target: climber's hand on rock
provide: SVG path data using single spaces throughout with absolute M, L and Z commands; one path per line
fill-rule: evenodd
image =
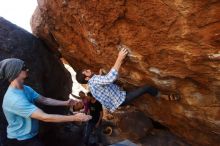
M 118 56 L 118 57 L 121 61 L 127 56 L 128 52 L 129 51 L 125 48 L 122 48 L 119 53 Z
M 91 119 L 93 118 L 89 115 L 87 115 L 83 113 L 78 113 L 74 115 L 74 121 L 81 121 L 85 122 L 90 120 Z
M 122 48 L 119 53 L 118 56 L 118 57 L 113 67 L 113 69 L 116 69 L 114 70 L 119 71 L 119 67 L 120 69 L 122 62 L 123 64 L 123 61 L 127 55 L 128 54 L 128 50 L 124 48 Z

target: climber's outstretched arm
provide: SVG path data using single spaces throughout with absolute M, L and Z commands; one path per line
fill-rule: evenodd
M 116 61 L 114 65 L 108 74 L 104 75 L 97 75 L 94 77 L 93 78 L 92 82 L 96 84 L 99 84 L 104 85 L 113 83 L 117 78 L 118 76 L 118 72 L 123 61 L 128 53 L 128 50 L 123 48 L 119 53 Z
M 119 52 L 119 53 L 116 61 L 113 67 L 112 68 L 116 70 L 118 72 L 120 68 L 123 61 L 127 55 L 128 54 L 128 50 L 124 48 Z

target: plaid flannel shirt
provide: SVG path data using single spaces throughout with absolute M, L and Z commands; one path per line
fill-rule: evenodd
M 118 77 L 118 73 L 115 69 L 111 69 L 109 73 L 106 75 L 93 75 L 93 76 L 88 82 L 89 87 L 92 94 L 105 108 L 112 112 L 114 112 L 124 101 L 126 96 L 126 92 L 122 90 L 121 89 L 120 87 L 113 83 L 117 78 Z

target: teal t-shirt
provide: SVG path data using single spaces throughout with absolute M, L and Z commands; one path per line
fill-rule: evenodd
M 37 135 L 39 126 L 38 124 L 38 120 L 33 119 L 30 117 L 31 115 L 37 108 L 34 104 L 35 101 L 40 95 L 36 92 L 30 87 L 28 86 L 24 86 L 23 90 L 18 89 L 11 87 L 8 88 L 4 97 L 2 106 L 3 108 L 4 113 L 8 123 L 7 132 L 7 137 L 10 139 L 24 140 L 29 139 Z

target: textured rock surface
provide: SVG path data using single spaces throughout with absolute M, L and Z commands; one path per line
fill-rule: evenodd
M 128 48 L 131 52 L 126 62 L 121 70 L 121 80 L 126 84 L 138 86 L 147 83 L 156 86 L 162 90 L 169 91 L 178 91 L 182 96 L 182 100 L 178 102 L 157 101 L 150 97 L 143 97 L 134 104 L 155 120 L 168 127 L 175 133 L 190 142 L 202 145 L 218 145 L 220 141 L 220 62 L 211 60 L 206 56 L 209 54 L 218 54 L 220 50 L 220 1 L 218 0 L 144 0 L 104 0 L 100 1 L 96 0 L 38 0 L 39 5 L 34 14 L 32 20 L 32 28 L 34 33 L 45 41 L 56 54 L 61 53 L 76 69 L 90 67 L 97 69 L 101 67 L 109 69 L 114 62 L 119 48 L 122 46 Z
M 123 140 L 128 139 L 132 141 L 141 146 L 189 146 L 189 144 L 185 142 L 178 137 L 173 134 L 165 127 L 153 121 L 145 115 L 144 114 L 143 112 L 139 111 L 134 107 L 127 106 L 125 109 L 120 109 L 113 113 L 113 114 L 106 112 L 105 111 L 105 115 L 103 125 L 103 129 L 105 129 L 110 126 L 112 129 L 112 133 L 109 137 L 109 135 L 102 134 L 102 140 L 104 145 L 108 145 L 116 143 Z
M 118 128 L 120 132 L 118 135 L 120 135 L 120 137 L 124 137 L 128 138 L 132 140 L 138 140 L 146 136 L 147 133 L 153 129 L 153 124 L 151 120 L 142 112 L 135 110 L 132 108 L 129 107 L 125 110 L 119 110 L 113 114 L 115 118 L 113 120 L 115 124 Z
M 71 86 L 72 82 L 69 74 L 64 67 L 57 57 L 53 56 L 51 52 L 47 50 L 47 47 L 38 39 L 34 36 L 24 30 L 20 28 L 0 17 L 0 60 L 7 58 L 14 57 L 19 58 L 25 61 L 27 66 L 30 68 L 29 77 L 26 84 L 30 85 L 37 91 L 42 94 L 46 96 L 51 97 L 58 99 L 66 99 L 71 91 Z M 4 144 L 6 136 L 6 127 L 7 123 L 4 116 L 2 112 L 2 108 L 0 108 L 0 145 L 5 146 Z M 0 105 L 2 105 L 2 101 L 3 97 L 8 85 L 9 84 L 5 81 L 0 80 Z M 66 111 L 64 110 L 59 110 L 62 108 L 47 108 L 43 107 L 43 109 L 49 112 L 57 113 L 57 111 Z M 46 132 L 50 126 L 48 124 L 47 128 L 42 129 Z M 49 135 L 45 135 L 42 137 L 46 137 Z M 54 130 L 58 133 L 57 129 Z

